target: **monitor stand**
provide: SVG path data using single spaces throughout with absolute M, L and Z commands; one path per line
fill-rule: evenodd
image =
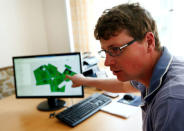
M 65 101 L 61 100 L 58 99 L 53 97 L 48 97 L 50 98 L 46 98 L 49 100 L 41 102 L 37 107 L 38 110 L 43 111 L 52 111 L 57 110 L 65 106 Z

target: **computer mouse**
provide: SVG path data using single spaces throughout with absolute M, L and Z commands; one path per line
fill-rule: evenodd
M 123 98 L 124 100 L 131 101 L 134 99 L 134 98 L 135 97 L 130 94 L 125 94 Z

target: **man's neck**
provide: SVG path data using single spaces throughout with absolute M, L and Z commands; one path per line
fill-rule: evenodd
M 155 51 L 153 55 L 152 56 L 151 58 L 150 56 L 149 64 L 150 62 L 149 66 L 144 73 L 144 74 L 138 81 L 140 82 L 148 88 L 149 88 L 153 72 L 154 69 L 156 65 L 162 54 L 162 51 Z

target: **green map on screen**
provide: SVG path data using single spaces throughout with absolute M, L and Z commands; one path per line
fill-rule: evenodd
M 59 72 L 56 66 L 52 65 L 53 64 L 49 64 L 47 65 L 42 65 L 33 71 L 34 73 L 35 78 L 36 80 L 36 84 L 37 86 L 42 85 L 49 84 L 50 86 L 51 92 L 65 92 L 66 84 L 66 82 L 68 82 L 71 80 L 66 78 L 66 75 L 70 75 L 72 76 L 77 73 L 74 73 L 76 72 L 71 71 L 71 67 L 70 66 L 65 64 L 65 71 L 64 69 L 63 73 Z

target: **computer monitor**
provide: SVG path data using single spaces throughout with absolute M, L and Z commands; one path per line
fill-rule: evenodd
M 84 96 L 83 87 L 83 86 L 78 87 L 74 88 L 72 86 L 72 81 L 66 78 L 66 75 L 73 75 L 77 73 L 82 73 L 81 58 L 80 52 L 76 52 L 74 53 L 51 54 L 43 55 L 21 56 L 17 56 L 13 57 L 14 78 L 15 82 L 15 86 L 16 98 L 47 98 L 47 101 L 44 101 L 40 103 L 37 107 L 39 110 L 43 111 L 47 111 L 56 110 L 61 108 L 65 105 L 65 101 L 57 99 L 60 98 L 71 98 L 82 97 Z

